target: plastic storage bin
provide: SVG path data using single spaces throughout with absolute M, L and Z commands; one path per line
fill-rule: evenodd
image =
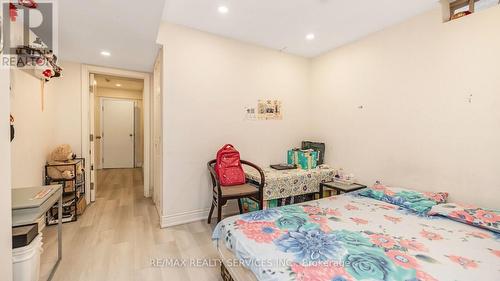
M 40 265 L 40 261 L 42 250 L 42 235 L 40 232 L 35 239 L 28 245 L 24 247 L 13 249 L 13 281 L 39 281 Z

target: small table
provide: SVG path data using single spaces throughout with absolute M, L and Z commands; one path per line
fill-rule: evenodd
M 342 193 L 347 193 L 355 191 L 366 188 L 367 186 L 355 183 L 351 184 L 347 184 L 338 182 L 331 181 L 333 182 L 325 182 L 320 184 L 320 188 L 319 197 L 323 199 L 323 195 L 325 188 L 328 189 L 336 191 L 336 194 L 339 195 Z
M 18 188 L 12 189 L 12 223 L 13 227 L 33 224 L 37 223 L 38 219 L 50 209 L 58 202 L 58 216 L 59 220 L 58 225 L 58 258 L 56 263 L 52 269 L 48 280 L 51 280 L 62 258 L 62 189 L 62 185 L 52 185 L 50 186 L 33 187 L 23 188 Z M 42 198 L 34 198 L 43 188 L 50 188 L 50 191 Z
M 296 169 L 286 170 L 277 170 L 269 168 L 262 168 L 265 177 L 264 196 L 264 201 L 308 194 L 316 194 L 319 190 L 321 182 L 328 182 L 334 180 L 335 169 L 324 166 L 326 167 L 307 170 Z M 254 169 L 245 169 L 245 173 L 247 178 L 258 183 L 260 180 L 260 174 Z

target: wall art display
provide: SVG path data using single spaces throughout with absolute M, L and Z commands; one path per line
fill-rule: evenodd
M 259 120 L 282 120 L 283 116 L 282 115 L 282 104 L 280 100 L 259 100 L 258 103 L 258 113 L 257 111 L 258 116 L 257 116 Z

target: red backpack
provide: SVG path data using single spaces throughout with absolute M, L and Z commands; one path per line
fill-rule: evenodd
M 229 186 L 240 185 L 245 184 L 246 180 L 245 175 L 240 160 L 240 155 L 238 151 L 230 144 L 226 144 L 217 152 L 215 170 L 217 174 L 221 186 Z

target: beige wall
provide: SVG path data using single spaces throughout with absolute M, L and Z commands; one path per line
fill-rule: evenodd
M 45 89 L 45 112 L 41 111 L 41 91 L 40 80 L 20 70 L 13 70 L 12 75 L 13 83 L 11 101 L 11 111 L 15 119 L 15 124 L 16 134 L 11 146 L 12 184 L 14 188 L 19 187 L 40 186 L 43 182 L 43 168 L 47 159 L 48 154 L 55 144 L 54 137 L 55 126 L 53 126 L 54 118 L 54 106 L 53 99 L 56 98 L 48 88 Z
M 12 152 L 11 165 L 12 187 L 37 186 L 43 184 L 43 169 L 48 155 L 57 145 L 66 143 L 72 146 L 74 153 L 81 155 L 81 85 L 80 64 L 67 62 L 62 64 L 64 71 L 64 78 L 54 79 L 45 84 L 45 111 L 41 111 L 41 89 L 40 80 L 23 71 L 17 70 L 12 70 L 12 93 L 10 102 L 11 111 L 15 118 L 16 137 L 11 146 Z
M 500 103 L 498 68 L 500 41 L 497 28 L 500 23 L 500 8 L 496 7 L 459 20 L 442 25 L 438 9 L 328 53 L 312 61 L 201 32 L 163 23 L 158 37 L 165 50 L 163 117 L 164 145 L 164 213 L 170 222 L 204 217 L 210 203 L 208 180 L 205 164 L 223 143 L 234 143 L 245 158 L 263 166 L 284 160 L 285 150 L 310 136 L 327 143 L 327 162 L 355 173 L 362 182 L 370 184 L 377 179 L 392 184 L 420 189 L 450 191 L 452 199 L 496 207 L 499 203 L 496 194 L 499 187 L 498 170 L 500 158 L 498 126 L 500 119 L 497 107 Z M 41 184 L 43 163 L 48 152 L 57 144 L 70 142 L 76 153 L 81 153 L 81 64 L 64 62 L 64 78 L 51 80 L 46 86 L 46 112 L 40 113 L 39 81 L 24 73 L 14 71 L 11 110 L 16 115 L 17 137 L 12 146 L 12 187 Z M 243 107 L 255 104 L 258 98 L 277 98 L 283 101 L 284 121 L 244 121 Z M 467 100 L 472 93 L 472 104 Z
M 119 90 L 108 88 L 97 87 L 95 105 L 95 128 L 96 136 L 102 134 L 101 129 L 101 98 L 105 98 L 124 99 L 136 101 L 136 112 L 139 118 L 136 122 L 135 151 L 135 165 L 139 167 L 143 165 L 144 143 L 144 124 L 143 101 L 143 95 L 142 91 Z M 102 168 L 101 149 L 101 140 L 96 139 L 95 148 L 96 163 L 98 163 L 98 169 Z
M 10 132 L 8 120 L 10 111 L 10 94 L 9 87 L 10 77 L 9 70 L 2 69 L 4 70 L 0 70 L 0 92 L 2 93 L 0 96 L 0 120 L 4 120 L 0 124 L 0 210 L 0 270 L 2 280 L 8 281 L 12 280 L 12 235 L 11 231 L 12 227 L 11 216 L 11 180 L 10 165 Z
M 62 78 L 55 78 L 45 84 L 45 111 L 41 111 L 40 81 L 26 72 L 17 70 L 12 71 L 12 82 L 11 111 L 16 119 L 16 138 L 12 145 L 11 171 L 13 187 L 37 186 L 43 183 L 43 169 L 49 153 L 58 145 L 68 143 L 76 154 L 81 155 L 82 148 L 81 139 L 82 129 L 81 108 L 82 104 L 81 73 L 82 64 L 71 62 L 62 62 L 61 64 L 64 70 Z M 142 113 L 142 92 L 135 92 L 106 90 L 102 94 L 103 96 L 121 98 L 127 98 L 139 100 L 139 108 Z M 141 138 L 136 142 L 136 159 L 143 163 L 143 125 L 139 129 Z M 141 123 L 144 124 L 141 113 Z
M 211 202 L 211 193 L 206 165 L 207 161 L 214 158 L 217 150 L 226 143 L 233 143 L 241 153 L 242 158 L 267 166 L 272 163 L 280 163 L 285 160 L 286 150 L 299 144 L 310 125 L 308 115 L 309 63 L 307 59 L 177 26 L 163 23 L 160 29 L 159 41 L 164 47 L 164 72 L 163 127 L 164 137 L 163 163 L 164 187 L 163 192 L 164 224 L 178 223 L 198 219 L 205 219 Z M 244 108 L 251 105 L 256 106 L 257 100 L 266 98 L 281 99 L 283 103 L 284 120 L 280 121 L 244 121 Z
M 66 143 L 71 145 L 75 153 L 81 154 L 81 78 L 80 73 L 81 65 L 76 63 L 63 62 L 64 78 L 60 79 L 54 79 L 45 84 L 45 111 L 41 112 L 41 91 L 40 80 L 22 71 L 16 70 L 11 71 L 11 92 L 9 101 L 8 72 L 0 71 L 0 84 L 2 91 L 5 95 L 0 95 L 0 111 L 6 121 L 9 110 L 15 117 L 16 138 L 10 145 L 3 142 L 9 139 L 4 135 L 10 131 L 3 127 L 9 123 L 1 122 L 2 140 L 0 142 L 0 211 L 0 223 L 1 227 L 0 236 L 0 270 L 3 280 L 11 280 L 12 276 L 11 239 L 11 188 L 43 185 L 43 169 L 48 155 L 53 148 L 59 144 Z
M 163 224 L 167 225 L 204 218 L 210 202 L 210 189 L 205 164 L 223 143 L 235 143 L 242 156 L 263 166 L 283 161 L 286 149 L 309 137 L 327 143 L 327 162 L 355 173 L 361 182 L 370 184 L 379 179 L 388 184 L 424 190 L 449 191 L 452 201 L 465 201 L 489 207 L 498 207 L 499 172 L 495 170 L 500 166 L 500 136 L 497 129 L 500 119 L 497 107 L 500 102 L 500 80 L 498 76 L 500 7 L 495 8 L 443 25 L 439 8 L 311 60 L 304 59 L 167 23 L 161 25 L 158 41 L 164 46 L 164 92 L 163 109 L 164 153 Z M 243 108 L 259 98 L 282 98 L 285 117 L 283 121 L 244 121 Z
M 500 51 L 500 7 L 496 7 L 443 25 L 439 8 L 427 13 L 314 59 L 312 67 L 312 131 L 317 139 L 327 142 L 326 161 L 355 173 L 362 182 L 370 184 L 377 179 L 389 184 L 425 190 L 438 190 L 451 192 L 451 199 L 474 203 L 489 207 L 499 207 L 500 173 L 500 131 L 500 78 L 499 73 Z M 472 94 L 472 103 L 468 100 Z
M 58 79 L 53 79 L 46 85 L 51 93 L 47 97 L 50 102 L 54 104 L 52 112 L 54 115 L 54 144 L 60 144 L 66 143 L 70 144 L 76 154 L 82 156 L 81 137 L 82 139 L 81 100 L 82 93 L 81 70 L 82 64 L 73 62 L 62 62 L 63 72 L 63 77 Z

